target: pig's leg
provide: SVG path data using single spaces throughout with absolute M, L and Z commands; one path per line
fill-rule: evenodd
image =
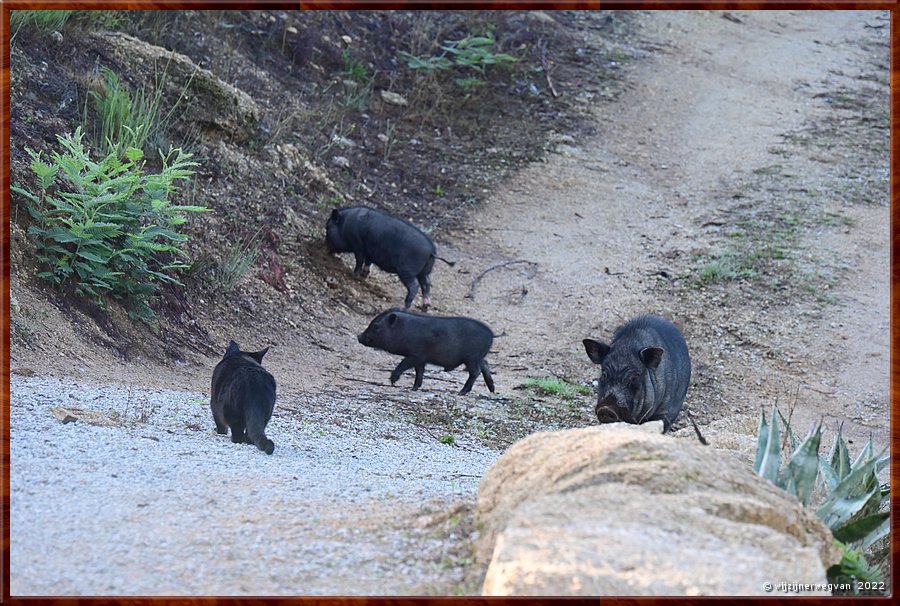
M 485 382 L 489 389 L 491 393 L 495 392 L 494 382 L 493 382 L 492 378 L 488 364 L 486 360 L 482 360 L 480 364 L 481 372 Z
M 411 357 L 405 357 L 397 366 L 391 374 L 390 377 L 390 381 L 393 386 L 402 374 L 404 372 L 415 365 L 415 360 Z
M 418 291 L 418 285 L 415 276 L 405 276 L 401 275 L 400 279 L 406 287 L 408 292 L 404 302 L 405 309 L 409 309 Z
M 424 373 L 425 364 L 422 363 L 415 366 L 415 373 L 416 373 L 414 385 L 412 390 L 418 390 L 421 385 Z
M 353 272 L 354 277 L 363 278 L 367 276 L 369 272 L 369 265 L 365 256 L 362 252 L 354 252 L 356 263 Z
M 217 412 L 217 408 L 216 401 L 214 398 L 211 402 L 211 407 L 213 415 L 217 433 L 220 434 L 228 434 L 228 428 L 223 418 L 220 418 L 220 414 Z
M 464 395 L 468 393 L 471 389 L 475 381 L 478 376 L 481 369 L 479 365 L 471 365 L 467 363 L 466 367 L 469 373 L 469 377 L 461 391 L 460 390 L 459 395 Z
M 427 273 L 420 273 L 418 277 L 418 282 L 422 289 L 422 303 L 421 310 L 426 313 L 431 304 L 430 294 L 431 286 L 430 275 Z
M 233 443 L 243 443 L 247 442 L 247 437 L 245 433 L 244 419 L 233 419 L 231 424 L 231 439 Z

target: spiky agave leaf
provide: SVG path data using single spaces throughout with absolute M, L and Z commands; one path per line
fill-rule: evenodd
M 874 498 L 880 505 L 881 497 L 881 491 L 876 479 L 876 485 L 866 490 L 865 486 L 871 486 L 871 477 L 879 463 L 880 457 L 872 457 L 855 468 L 845 477 L 825 499 L 816 512 L 818 516 L 833 531 L 841 526 L 861 511 Z
M 888 534 L 890 526 L 889 511 L 880 511 L 874 514 L 859 518 L 834 530 L 833 535 L 835 539 L 847 544 L 861 543 L 861 547 L 865 548 Z
M 818 423 L 801 444 L 796 448 L 787 465 L 781 484 L 788 492 L 797 496 L 803 505 L 807 505 L 815 487 L 819 464 L 818 457 L 818 450 L 821 438 L 821 423 Z
M 766 418 L 764 410 L 760 407 L 760 416 L 757 433 L 758 443 L 754 464 L 754 471 L 758 474 L 760 474 L 761 465 L 766 451 L 768 440 L 769 427 Z
M 777 418 L 777 409 L 774 405 L 771 416 L 771 425 L 766 426 L 766 419 L 764 414 L 761 410 L 760 427 L 760 433 L 756 461 L 754 468 L 757 474 L 778 485 L 778 473 L 781 461 L 779 428 Z

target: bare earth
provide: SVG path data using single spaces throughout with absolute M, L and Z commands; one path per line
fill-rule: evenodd
M 439 254 L 458 261 L 453 269 L 438 263 L 433 275 L 433 313 L 469 315 L 486 321 L 498 336 L 489 357 L 499 392 L 491 395 L 480 380 L 468 397 L 456 397 L 465 373 L 427 369 L 422 391 L 412 393 L 409 373 L 393 388 L 386 378 L 396 358 L 364 349 L 355 340 L 376 310 L 401 300 L 395 277 L 373 271 L 366 283 L 351 282 L 348 258 L 335 280 L 351 300 L 373 290 L 364 303 L 335 307 L 326 326 L 312 327 L 302 315 L 292 319 L 299 328 L 276 336 L 265 365 L 279 380 L 278 406 L 270 435 L 277 445 L 273 457 L 217 439 L 202 404 L 216 357 L 172 371 L 147 360 L 127 364 L 96 357 L 47 311 L 42 321 L 57 341 L 42 348 L 12 350 L 11 367 L 34 369 L 40 378 L 13 377 L 12 406 L 27 399 L 29 415 L 15 411 L 12 420 L 12 594 L 277 594 L 308 593 L 345 595 L 479 593 L 482 568 L 471 562 L 472 510 L 478 477 L 507 444 L 506 433 L 491 428 L 522 417 L 523 393 L 515 389 L 528 377 L 556 376 L 587 383 L 597 375 L 580 345 L 586 336 L 608 339 L 619 324 L 638 313 L 661 313 L 683 327 L 695 371 L 686 405 L 703 426 L 754 434 L 759 411 L 778 403 L 800 435 L 823 419 L 827 444 L 841 422 L 854 454 L 871 435 L 878 450 L 889 443 L 889 227 L 887 147 L 881 156 L 849 153 L 841 128 L 872 107 L 839 100 L 870 99 L 869 89 L 888 86 L 887 12 L 719 12 L 649 12 L 641 16 L 627 91 L 617 103 L 596 112 L 596 135 L 588 139 L 561 138 L 547 159 L 510 177 L 466 226 L 438 240 Z M 76 390 L 109 383 L 108 390 L 177 389 L 181 395 L 166 395 L 179 411 L 202 410 L 194 430 L 189 416 L 103 428 L 111 458 L 93 455 L 61 464 L 71 451 L 39 442 L 41 429 L 62 440 L 80 424 L 59 425 L 46 409 L 67 404 L 33 394 L 57 388 L 71 406 L 88 407 Z M 785 265 L 789 283 L 773 288 L 760 276 L 725 282 L 696 282 L 701 262 L 741 242 L 739 229 L 763 243 L 747 222 L 776 215 L 797 228 Z M 153 457 L 166 457 L 166 432 L 178 441 L 177 468 L 130 484 L 110 476 L 129 467 L 129 451 L 153 448 Z M 129 564 L 94 550 L 87 575 L 70 551 L 81 542 L 129 546 Z M 384 445 L 413 454 L 407 468 L 396 469 L 398 486 L 374 482 L 391 455 Z M 90 516 L 90 506 L 113 500 L 123 505 L 94 521 L 66 518 L 67 507 Z M 591 398 L 584 396 L 566 422 L 570 426 L 592 423 Z M 250 319 L 234 337 L 249 349 L 264 346 Z M 13 280 L 13 303 L 41 309 L 32 296 Z M 347 448 L 318 442 L 317 433 L 364 441 Z M 330 457 L 362 457 L 373 465 L 341 469 Z M 460 465 L 427 459 L 441 452 L 459 453 Z M 435 478 L 417 475 L 416 452 Z M 316 456 L 329 471 L 337 484 L 317 474 Z M 302 476 L 308 486 L 294 493 L 289 477 Z M 48 524 L 60 550 L 40 539 Z M 250 477 L 267 499 L 248 497 Z M 682 418 L 675 435 L 690 437 L 691 429 Z M 534 431 L 565 423 L 523 424 Z M 217 529 L 190 539 L 187 529 Z M 455 445 L 439 443 L 445 432 L 455 435 Z M 138 510 L 159 513 L 146 524 Z M 88 491 L 82 475 L 96 472 Z M 241 467 L 230 471 L 221 456 Z M 887 94 L 878 110 L 887 116 Z M 350 430 L 361 419 L 372 425 Z

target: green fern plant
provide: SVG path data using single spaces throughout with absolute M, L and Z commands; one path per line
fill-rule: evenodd
M 765 412 L 761 410 L 758 432 L 758 445 L 754 465 L 755 472 L 798 498 L 803 505 L 808 505 L 815 492 L 822 497 L 815 514 L 831 529 L 834 538 L 844 551 L 844 560 L 828 570 L 829 580 L 834 583 L 847 583 L 847 579 L 878 583 L 884 580 L 879 569 L 866 563 L 864 552 L 886 537 L 890 533 L 889 487 L 880 485 L 877 474 L 890 462 L 885 448 L 876 456 L 871 437 L 852 464 L 840 427 L 828 455 L 820 455 L 821 423 L 817 424 L 802 442 L 797 439 L 787 421 L 777 407 L 773 406 L 770 423 L 766 418 Z M 783 469 L 779 417 L 785 426 L 791 446 L 792 453 Z
M 203 206 L 173 204 L 170 199 L 177 191 L 177 183 L 188 179 L 197 163 L 179 148 L 161 156 L 162 170 L 155 174 L 144 174 L 143 151 L 134 147 L 126 148 L 124 162 L 112 151 L 99 162 L 92 161 L 82 142 L 82 133 L 79 127 L 73 135 L 56 136 L 62 151 L 50 153 L 51 162 L 45 161 L 44 154 L 27 148 L 36 187 L 32 192 L 18 184 L 10 189 L 23 198 L 27 209 L 35 222 L 28 230 L 36 245 L 38 260 L 46 267 L 36 275 L 63 290 L 72 289 L 76 295 L 90 296 L 103 307 L 105 294 L 124 301 L 133 317 L 152 322 L 154 315 L 148 304 L 162 283 L 181 284 L 173 273 L 188 266 L 181 248 L 188 236 L 178 230 L 190 214 L 207 211 Z

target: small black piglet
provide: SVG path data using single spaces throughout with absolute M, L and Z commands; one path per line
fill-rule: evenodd
M 273 412 L 276 394 L 276 384 L 273 376 L 262 367 L 261 362 L 269 347 L 257 352 L 242 352 L 237 343 L 231 340 L 223 358 L 215 367 L 212 379 L 210 405 L 218 434 L 226 434 L 230 426 L 232 443 L 253 443 L 262 451 L 270 455 L 274 452 L 274 443 L 265 436 L 265 429 Z
M 490 328 L 482 322 L 467 317 L 442 317 L 392 309 L 379 314 L 358 338 L 360 344 L 405 357 L 391 373 L 390 380 L 393 385 L 408 368 L 414 368 L 416 374 L 413 389 L 417 390 L 421 386 L 425 364 L 431 364 L 443 367 L 448 371 L 464 364 L 469 373 L 469 377 L 459 394 L 463 395 L 469 392 L 480 372 L 490 391 L 494 392 L 494 383 L 485 357 L 490 349 L 494 336 Z

